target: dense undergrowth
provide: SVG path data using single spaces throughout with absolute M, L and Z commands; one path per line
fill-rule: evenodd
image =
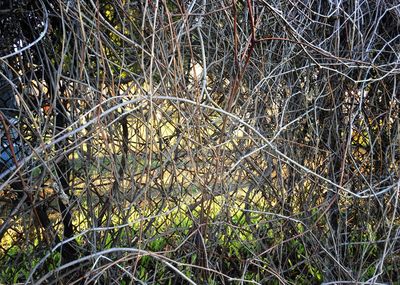
M 275 0 L 109 1 L 9 0 L 0 3 L 0 283 L 15 284 L 397 284 L 400 270 L 399 219 L 400 98 L 399 81 L 400 11 L 396 1 L 279 1 Z

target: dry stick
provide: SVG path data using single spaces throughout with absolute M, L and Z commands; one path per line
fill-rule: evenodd
M 127 227 L 129 227 L 136 223 L 146 221 L 150 221 L 156 218 L 169 215 L 170 214 L 175 211 L 178 207 L 178 206 L 175 207 L 163 213 L 158 215 L 154 215 L 137 219 L 135 221 L 121 225 L 118 225 L 110 227 L 102 227 L 90 228 L 83 231 L 77 234 L 73 237 L 66 239 L 60 242 L 38 262 L 32 270 L 31 269 L 30 275 L 27 280 L 27 283 L 28 281 L 33 279 L 34 274 L 45 262 L 52 254 L 52 253 L 56 251 L 62 246 L 80 237 L 82 237 L 88 234 L 89 233 L 101 231 L 106 231 L 118 229 L 123 229 Z
M 4 234 L 6 229 L 7 229 L 11 219 L 19 210 L 25 201 L 28 197 L 26 193 L 24 193 L 22 199 L 21 197 L 18 203 L 11 212 L 8 216 L 6 220 L 0 225 L 0 239 L 1 241 Z
M 390 224 L 389 231 L 387 234 L 387 237 L 384 244 L 384 248 L 381 260 L 380 260 L 376 266 L 374 276 L 367 281 L 372 283 L 375 284 L 377 278 L 384 272 L 383 269 L 385 258 L 387 256 L 389 248 L 390 236 L 394 226 L 397 212 L 396 210 L 398 207 L 400 191 L 400 179 L 399 179 L 396 190 L 393 194 L 395 201 L 394 205 L 395 211 L 394 209 L 393 214 L 390 220 Z M 395 240 L 394 243 L 396 242 Z
M 250 280 L 245 280 L 237 278 L 233 278 L 223 273 L 213 269 L 209 268 L 205 268 L 201 266 L 178 262 L 160 254 L 144 250 L 133 248 L 113 248 L 95 253 L 88 256 L 86 256 L 61 266 L 52 272 L 48 273 L 33 284 L 39 284 L 46 281 L 51 275 L 57 272 L 67 268 L 89 260 L 95 257 L 99 258 L 106 254 L 122 252 L 126 252 L 131 253 L 138 257 L 149 256 L 165 264 L 172 270 L 180 276 L 191 284 L 197 285 L 196 283 L 179 270 L 176 266 L 180 266 L 184 266 L 206 270 L 213 273 L 220 275 L 226 278 L 230 281 L 240 281 L 248 283 L 261 285 L 258 282 Z M 25 285 L 28 285 L 30 279 L 32 283 L 34 281 L 31 275 L 30 277 L 25 283 Z
M 244 74 L 249 62 L 255 46 L 257 42 L 255 38 L 255 32 L 254 21 L 252 11 L 251 1 L 247 0 L 248 8 L 250 12 L 249 14 L 251 18 L 250 25 L 251 23 L 251 33 L 249 41 L 247 43 L 248 45 L 244 53 L 241 62 L 244 58 L 245 61 L 243 67 L 240 66 L 240 62 L 238 61 L 237 48 L 237 22 L 235 5 L 233 6 L 235 14 L 234 15 L 234 32 L 235 46 L 234 44 L 235 50 L 235 62 L 236 68 L 235 77 L 231 86 L 231 91 L 228 98 L 225 108 L 227 112 L 231 112 L 231 110 L 237 97 Z M 225 115 L 223 123 L 222 132 L 223 134 L 225 130 L 226 122 L 227 117 Z
M 52 227 L 51 229 L 51 224 L 47 216 L 46 212 L 41 209 L 38 209 L 34 204 L 34 199 L 31 191 L 28 190 L 26 183 L 20 171 L 18 171 L 18 175 L 21 182 L 16 182 L 17 186 L 15 187 L 21 187 L 24 194 L 22 197 L 20 192 L 17 196 L 22 200 L 25 200 L 26 196 L 28 199 L 28 204 L 32 206 L 33 213 L 36 220 L 44 229 L 46 234 L 45 235 L 45 239 L 49 246 L 53 242 L 49 239 L 54 235 Z M 19 162 L 17 159 L 16 154 L 14 148 L 14 143 L 11 137 L 8 125 L 1 112 L 0 114 L 0 121 L 2 122 L 8 143 L 10 149 L 13 162 L 17 169 L 20 169 Z M 46 231 L 50 231 L 50 237 L 48 235 L 49 233 Z M 58 236 L 57 237 L 58 240 Z
M 330 185 L 339 189 L 350 195 L 360 199 L 367 199 L 373 197 L 377 197 L 376 193 L 368 195 L 361 195 L 343 187 L 334 182 L 329 179 L 324 177 L 301 164 L 280 151 L 273 143 L 256 129 L 248 123 L 234 114 L 230 113 L 223 109 L 201 103 L 199 103 L 189 99 L 169 96 L 152 96 L 153 100 L 161 99 L 162 100 L 176 101 L 190 104 L 214 111 L 218 112 L 237 121 L 251 130 L 260 138 L 265 142 L 265 144 L 279 156 L 281 156 L 286 163 L 292 163 L 306 173 L 308 173 L 326 182 Z M 83 131 L 88 126 L 97 122 L 98 118 L 94 118 L 77 128 L 64 134 L 64 131 L 60 133 L 60 137 L 56 138 L 51 142 L 41 147 L 38 147 L 34 150 L 39 154 L 43 151 L 48 149 L 63 140 L 67 137 Z M 100 115 L 100 118 L 107 116 L 109 114 L 114 112 L 123 106 L 136 103 L 143 101 L 149 101 L 150 99 L 144 96 L 140 96 L 134 99 L 125 101 L 110 108 Z M 125 112 L 120 115 L 125 115 L 131 113 L 138 108 L 134 108 Z M 123 95 L 108 99 L 104 103 L 117 98 L 123 97 Z M 96 108 L 96 106 L 83 115 L 88 115 Z M 379 194 L 384 194 L 392 188 L 388 188 L 388 190 L 382 191 Z M 78 123 L 77 121 L 70 126 L 70 128 Z M 33 157 L 33 155 L 29 155 L 29 159 Z M 0 190 L 4 187 L 2 186 Z
M 315 237 L 312 231 L 313 228 L 314 227 L 316 227 L 318 222 L 323 218 L 330 208 L 335 200 L 333 198 L 332 200 L 320 216 L 315 222 L 313 227 L 312 227 L 307 227 L 307 225 L 300 220 L 295 219 L 281 214 L 268 212 L 251 210 L 244 210 L 246 211 L 255 213 L 259 213 L 281 217 L 281 218 L 290 220 L 301 224 L 306 228 L 308 228 L 302 233 L 300 233 L 285 240 L 284 240 L 278 244 L 275 245 L 262 252 L 255 257 L 251 258 L 251 260 L 254 260 L 270 252 L 283 244 L 296 239 L 308 233 L 320 244 L 322 248 L 330 258 L 344 270 L 348 276 L 352 278 L 351 271 L 350 271 L 341 264 L 340 263 L 328 250 L 323 247 L 320 241 L 317 237 Z
M 55 270 L 48 273 L 41 278 L 35 282 L 31 276 L 24 284 L 28 285 L 30 280 L 35 284 L 40 284 L 44 282 L 47 282 L 50 277 L 56 272 L 61 271 L 70 267 L 76 265 L 85 261 L 93 259 L 95 257 L 100 257 L 104 255 L 112 253 L 125 252 L 133 253 L 139 257 L 144 256 L 150 256 L 163 263 L 168 267 L 174 271 L 179 275 L 185 280 L 191 284 L 196 285 L 196 283 L 194 282 L 176 267 L 170 263 L 168 258 L 151 252 L 139 249 L 131 248 L 113 248 L 106 250 L 102 251 L 77 259 L 59 267 Z

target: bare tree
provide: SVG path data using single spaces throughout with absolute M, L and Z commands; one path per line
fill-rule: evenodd
M 213 284 L 243 283 L 264 284 L 348 284 L 352 283 L 381 284 L 397 280 L 399 268 L 398 252 L 399 130 L 399 94 L 400 6 L 394 1 L 267 1 L 263 0 L 121 1 L 10 1 L 0 2 L 0 56 L 2 68 L 0 76 L 1 172 L 0 260 L 0 277 L 28 283 L 68 283 Z

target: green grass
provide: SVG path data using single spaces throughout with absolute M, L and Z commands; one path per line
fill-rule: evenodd
M 177 275 L 162 262 L 151 255 L 155 254 L 176 262 L 175 266 L 188 277 L 200 284 L 222 284 L 223 278 L 212 270 L 221 272 L 229 276 L 263 284 L 279 284 L 278 279 L 272 273 L 277 263 L 285 270 L 279 273 L 291 284 L 320 284 L 323 279 L 322 265 L 315 263 L 315 251 L 308 245 L 311 240 L 306 225 L 298 222 L 288 222 L 273 215 L 262 214 L 261 210 L 268 206 L 267 202 L 261 198 L 252 207 L 253 211 L 247 211 L 240 200 L 243 195 L 236 193 L 235 199 L 220 195 L 191 209 L 192 202 L 197 200 L 197 196 L 189 196 L 186 203 L 177 204 L 165 203 L 163 211 L 157 211 L 151 207 L 131 207 L 121 213 L 117 207 L 112 212 L 112 216 L 104 220 L 105 225 L 117 227 L 93 232 L 89 231 L 93 226 L 80 209 L 87 209 L 89 205 L 81 202 L 81 207 L 73 213 L 75 229 L 77 233 L 88 232 L 77 237 L 76 241 L 81 251 L 81 256 L 117 247 L 133 247 L 148 251 L 149 255 L 131 256 L 124 254 L 107 256 L 111 261 L 100 263 L 104 266 L 112 261 L 124 268 L 135 268 L 134 277 L 140 280 L 163 280 L 159 284 L 177 284 Z M 2 245 L 7 251 L 0 251 L 0 283 L 16 282 L 24 282 L 32 269 L 48 251 L 43 248 L 43 241 L 31 240 L 32 246 L 24 248 L 13 242 L 15 233 L 8 234 L 9 242 Z M 377 244 L 367 242 L 377 238 L 373 228 L 367 226 L 363 231 L 355 230 L 348 236 L 347 257 L 346 261 L 353 262 L 350 258 L 358 258 L 363 251 L 366 260 L 359 272 L 363 272 L 362 280 L 367 280 L 374 275 L 375 264 L 370 262 L 379 259 Z M 60 253 L 56 252 L 50 255 L 42 265 L 36 276 L 54 270 L 61 265 Z M 110 274 L 121 274 L 119 279 L 120 284 L 129 284 L 127 275 L 115 266 L 110 266 Z M 208 258 L 208 265 L 212 271 L 202 271 L 197 266 L 204 266 L 204 258 Z M 385 267 L 388 272 L 395 272 L 398 267 L 392 262 Z M 85 264 L 84 270 L 92 270 L 90 264 Z M 101 210 L 94 208 L 96 215 Z M 318 214 L 310 218 L 317 220 Z M 198 238 L 201 231 L 202 241 Z M 207 257 L 203 256 L 206 249 Z

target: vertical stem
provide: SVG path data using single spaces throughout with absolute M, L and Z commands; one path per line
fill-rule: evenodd
M 63 149 L 66 144 L 65 141 L 58 143 L 55 146 L 56 153 L 62 153 L 63 158 L 56 164 L 56 171 L 60 186 L 65 193 L 70 197 L 70 179 L 71 169 L 69 163 L 68 156 L 63 153 Z M 60 199 L 58 199 L 58 202 L 61 213 L 64 230 L 63 233 L 65 238 L 70 238 L 74 236 L 72 221 L 72 215 L 68 206 Z M 56 108 L 57 112 L 56 119 L 56 132 L 61 132 L 66 128 L 67 124 L 66 117 L 66 113 L 64 103 L 61 99 L 58 99 L 56 103 Z M 70 244 L 66 244 L 63 249 L 63 257 L 67 260 L 73 260 L 76 255 L 76 251 L 74 249 Z M 65 89 L 62 85 L 59 92 L 64 93 Z

